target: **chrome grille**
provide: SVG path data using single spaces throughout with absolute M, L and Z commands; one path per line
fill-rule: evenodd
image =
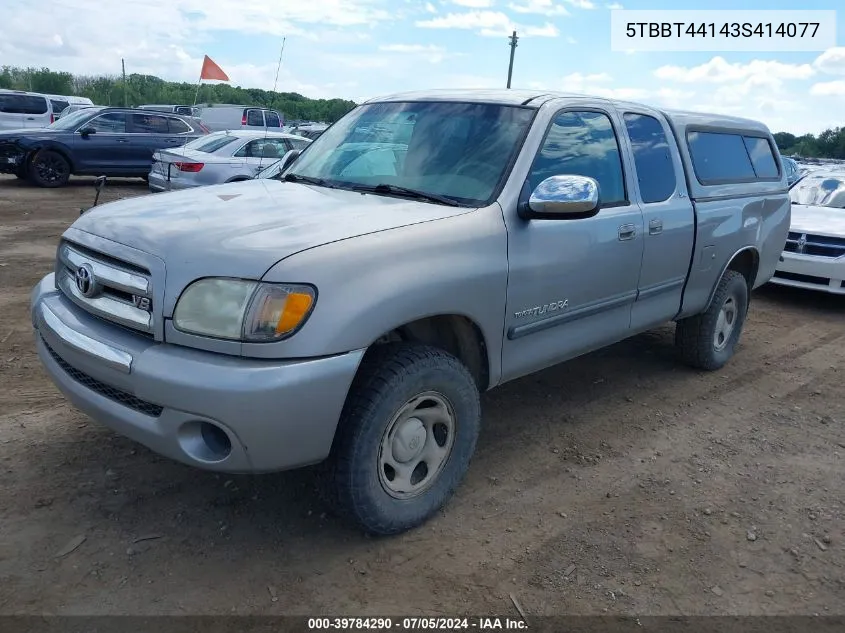
M 62 242 L 58 251 L 56 277 L 57 285 L 66 297 L 91 314 L 126 327 L 151 335 L 154 327 L 152 312 L 152 288 L 149 271 L 111 257 L 68 242 Z M 90 275 L 90 287 L 82 289 L 77 281 L 78 271 L 84 268 Z
M 837 258 L 845 255 L 845 238 L 830 237 L 796 232 L 789 232 L 784 251 L 807 255 L 833 258 Z

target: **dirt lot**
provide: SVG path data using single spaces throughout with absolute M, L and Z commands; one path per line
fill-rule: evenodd
M 723 371 L 704 375 L 684 368 L 674 361 L 671 328 L 661 329 L 496 390 L 484 397 L 485 427 L 469 477 L 442 515 L 416 531 L 391 539 L 369 539 L 334 520 L 316 500 L 310 471 L 259 477 L 222 477 L 169 462 L 101 427 L 68 406 L 44 374 L 34 353 L 28 310 L 29 289 L 51 266 L 57 237 L 92 199 L 91 180 L 78 180 L 64 190 L 37 190 L 5 176 L 0 180 L 0 613 L 121 614 L 517 614 L 509 597 L 513 593 L 527 614 L 845 614 L 845 300 L 767 287 L 756 293 L 738 357 Z M 145 194 L 141 180 L 110 183 L 105 199 Z

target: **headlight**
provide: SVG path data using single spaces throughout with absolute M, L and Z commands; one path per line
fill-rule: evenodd
M 183 293 L 177 303 L 173 317 L 175 328 L 184 332 L 226 339 L 258 342 L 279 340 L 294 333 L 305 321 L 312 311 L 316 296 L 313 287 L 302 285 L 274 284 L 223 278 L 207 278 L 192 283 Z

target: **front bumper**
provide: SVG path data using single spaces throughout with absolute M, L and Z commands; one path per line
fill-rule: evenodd
M 290 361 L 267 361 L 228 356 L 162 343 L 93 317 L 65 299 L 56 289 L 52 272 L 32 290 L 31 307 L 38 354 L 52 380 L 74 405 L 99 422 L 165 456 L 199 468 L 227 472 L 273 472 L 320 462 L 328 455 L 346 395 L 365 350 L 359 350 L 332 357 Z
M 822 291 L 834 294 L 845 295 L 845 257 L 833 258 L 798 254 L 784 251 L 782 254 L 774 275 L 770 281 L 775 284 L 808 289 Z

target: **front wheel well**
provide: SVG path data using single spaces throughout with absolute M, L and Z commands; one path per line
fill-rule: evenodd
M 51 146 L 40 146 L 29 150 L 24 163 L 27 170 L 30 168 L 32 161 L 39 152 L 44 151 L 51 151 L 58 154 L 67 161 L 70 168 L 70 173 L 73 174 L 75 170 L 75 165 L 68 152 L 63 149 L 63 148 Z
M 458 358 L 470 371 L 480 392 L 486 390 L 489 384 L 489 365 L 486 342 L 479 326 L 469 318 L 459 315 L 437 315 L 416 320 L 395 328 L 381 336 L 375 341 L 374 345 L 397 342 L 417 342 L 424 343 L 443 350 Z

